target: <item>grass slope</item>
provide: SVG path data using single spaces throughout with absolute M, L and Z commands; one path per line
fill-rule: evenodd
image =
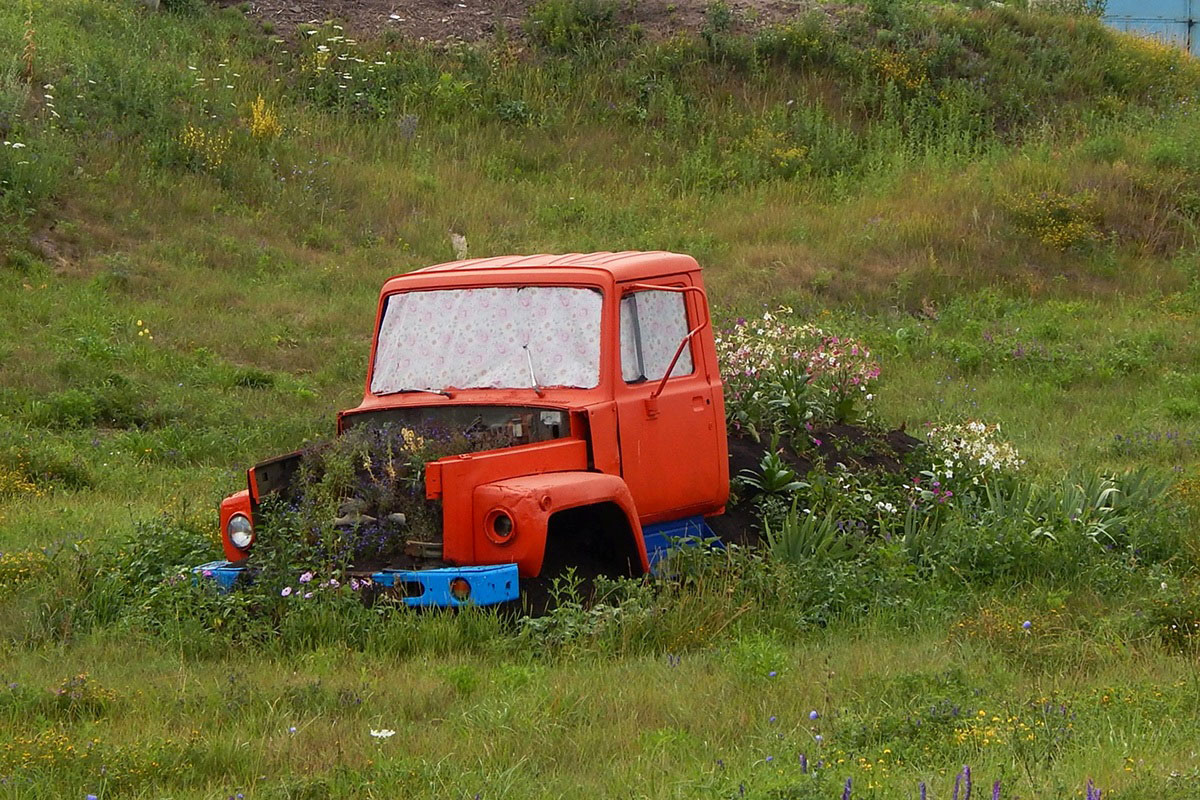
M 886 3 L 834 7 L 749 38 L 732 35 L 724 7 L 714 4 L 700 33 L 645 43 L 596 3 L 544 2 L 533 12 L 530 39 L 437 50 L 397 39 L 354 43 L 333 25 L 283 41 L 236 11 L 177 1 L 155 15 L 123 0 L 41 0 L 0 7 L 0 360 L 0 552 L 79 541 L 100 549 L 164 509 L 198 532 L 211 526 L 215 500 L 238 487 L 247 464 L 330 432 L 334 413 L 359 397 L 376 290 L 386 276 L 452 257 L 448 232 L 465 234 L 473 254 L 661 247 L 693 253 L 705 264 L 714 302 L 730 315 L 778 304 L 869 341 L 884 364 L 879 416 L 908 426 L 971 415 L 998 422 L 1037 468 L 1155 465 L 1197 480 L 1200 138 L 1193 111 L 1200 67 L 1176 52 L 1107 32 L 1094 21 L 1004 8 Z M 1142 637 L 1122 594 L 1159 586 L 1149 574 L 1121 592 L 1076 585 L 971 589 L 806 633 L 730 620 L 715 637 L 682 634 L 645 653 L 597 646 L 540 661 L 487 619 L 390 621 L 362 653 L 338 640 L 271 652 L 186 652 L 132 629 L 70 633 L 70 618 L 37 611 L 36 598 L 7 597 L 0 744 L 1 797 L 124 796 L 561 796 L 582 786 L 601 796 L 710 796 L 835 797 L 852 771 L 856 797 L 911 797 L 920 778 L 945 797 L 962 762 L 1024 797 L 1078 796 L 1087 775 L 1127 797 L 1185 797 L 1195 774 L 1197 687 L 1187 657 Z M 952 707 L 999 718 L 1000 735 L 944 717 Z M 819 784 L 799 775 L 798 753 L 834 766 Z M 940 732 L 925 739 L 910 727 L 928 705 Z M 374 741 L 367 730 L 397 728 L 396 738 Z M 1032 616 L 1037 637 L 1014 627 Z

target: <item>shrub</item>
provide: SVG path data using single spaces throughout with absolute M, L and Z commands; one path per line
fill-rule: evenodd
M 282 133 L 282 128 L 276 111 L 266 103 L 261 93 L 251 105 L 248 123 L 251 136 L 256 139 L 269 140 L 276 138 Z
M 837 506 L 831 506 L 823 516 L 808 509 L 800 509 L 796 500 L 777 527 L 773 528 L 768 521 L 764 521 L 764 534 L 768 550 L 772 557 L 795 566 L 808 565 L 819 567 L 829 562 L 854 558 L 861 548 L 862 540 L 846 534 L 837 518 Z
M 953 486 L 965 491 L 968 486 L 976 486 L 995 478 L 1002 478 L 1015 474 L 1025 463 L 1014 446 L 1000 437 L 1000 424 L 989 424 L 976 420 L 970 420 L 964 423 L 934 426 L 926 432 L 932 463 L 925 473 L 927 480 L 922 492 L 942 490 L 947 493 Z
M 874 396 L 868 389 L 881 372 L 868 347 L 852 338 L 832 335 L 812 325 L 795 325 L 786 318 L 792 310 L 784 307 L 753 320 L 739 318 L 733 325 L 715 334 L 725 391 L 726 412 L 731 429 L 744 430 L 757 439 L 773 430 L 792 436 L 802 436 L 805 424 L 814 421 L 850 422 L 871 416 L 868 407 Z
M 1064 251 L 1100 242 L 1102 235 L 1098 227 L 1100 215 L 1096 207 L 1096 196 L 1089 191 L 1066 194 L 1053 190 L 1043 190 L 1010 197 L 1003 204 L 1021 231 L 1036 238 L 1047 246 Z
M 616 25 L 617 4 L 611 0 L 541 0 L 530 9 L 525 27 L 534 42 L 551 50 L 562 53 L 578 53 L 602 43 L 613 35 Z
M 207 130 L 190 124 L 185 126 L 178 139 L 184 165 L 191 169 L 199 171 L 213 171 L 224 164 L 231 145 L 231 134 L 220 130 Z

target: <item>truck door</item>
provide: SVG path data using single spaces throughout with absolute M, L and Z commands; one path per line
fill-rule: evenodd
M 616 390 L 622 473 L 645 523 L 712 511 L 723 505 L 727 491 L 727 467 L 721 463 L 726 449 L 717 443 L 724 427 L 717 424 L 718 403 L 709 374 L 709 360 L 701 350 L 702 336 L 688 334 L 705 325 L 708 312 L 702 292 L 694 286 L 687 274 L 622 286 L 619 313 L 619 358 Z M 677 351 L 679 355 L 669 378 L 662 381 Z

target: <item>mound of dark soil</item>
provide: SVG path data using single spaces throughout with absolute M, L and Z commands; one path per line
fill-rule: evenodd
M 906 456 L 924 443 L 901 429 L 881 431 L 858 425 L 835 424 L 816 428 L 809 434 L 817 445 L 803 453 L 798 453 L 789 443 L 781 442 L 783 460 L 801 477 L 808 475 L 819 461 L 827 470 L 835 470 L 840 463 L 853 472 L 882 472 L 894 475 L 904 473 Z M 725 514 L 708 520 L 710 526 L 725 543 L 756 544 L 759 540 L 758 519 L 752 503 L 756 493 L 750 488 L 738 497 L 731 497 L 731 503 Z M 759 442 L 748 436 L 731 435 L 728 442 L 730 462 L 729 473 L 733 479 L 745 470 L 757 473 L 760 462 L 770 447 L 770 441 Z

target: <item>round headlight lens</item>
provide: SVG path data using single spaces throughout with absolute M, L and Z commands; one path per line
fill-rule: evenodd
M 250 547 L 254 539 L 253 527 L 249 519 L 244 514 L 233 514 L 226 526 L 226 534 L 231 543 L 240 550 L 245 550 Z
M 511 539 L 515 531 L 515 522 L 513 518 L 506 510 L 496 509 L 489 513 L 485 522 L 485 532 L 492 541 L 498 544 L 507 544 Z

